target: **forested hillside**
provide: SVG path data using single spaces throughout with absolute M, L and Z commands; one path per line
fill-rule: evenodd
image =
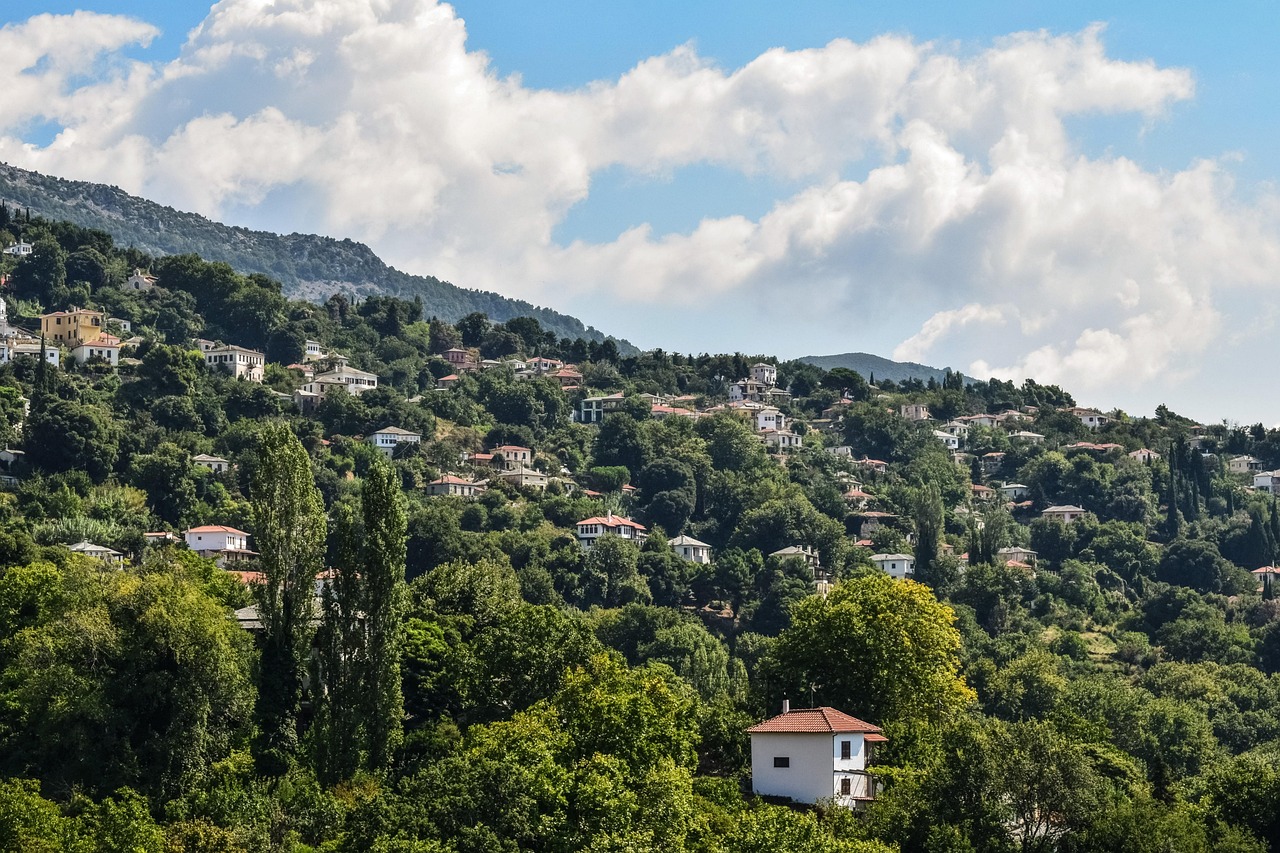
M 1280 610 L 1269 579 L 1280 545 L 1280 509 L 1263 473 L 1280 467 L 1280 430 L 1196 424 L 1162 408 L 1151 418 L 1078 409 L 1068 390 L 1033 382 L 892 380 L 756 355 L 623 354 L 614 343 L 555 334 L 532 318 L 432 318 L 424 303 L 387 296 L 290 301 L 278 281 L 188 254 L 153 258 L 72 224 L 0 218 L 0 243 L 29 242 L 30 255 L 0 255 L 10 324 L 37 332 L 41 315 L 81 307 L 121 337 L 118 364 L 45 345 L 0 365 L 0 851 L 639 851 L 881 853 L 888 851 L 1280 851 Z M 753 795 L 748 727 L 778 713 L 785 698 L 794 706 L 829 706 L 881 728 L 872 797 L 811 807 Z M 264 358 L 236 379 L 214 361 L 222 352 Z M 156 276 L 136 291 L 123 286 L 136 267 Z M 709 549 L 708 561 L 687 560 L 677 547 Z
M 467 289 L 427 276 L 411 275 L 388 266 L 363 243 L 308 234 L 283 235 L 230 226 L 133 196 L 113 186 L 51 177 L 0 163 L 0 200 L 14 207 L 110 234 L 117 244 L 157 256 L 194 253 L 209 261 L 224 261 L 242 274 L 261 273 L 283 284 L 284 293 L 293 298 L 322 299 L 337 291 L 351 295 L 391 295 L 423 302 L 428 314 L 453 322 L 470 313 L 482 312 L 498 321 L 531 316 L 556 335 L 602 341 L 606 335 L 573 317 L 491 292 Z M 624 353 L 636 352 L 628 342 L 616 341 Z

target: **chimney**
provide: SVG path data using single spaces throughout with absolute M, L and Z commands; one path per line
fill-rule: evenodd
M 786 714 L 790 712 L 790 704 L 789 699 L 784 698 L 782 705 L 782 713 Z

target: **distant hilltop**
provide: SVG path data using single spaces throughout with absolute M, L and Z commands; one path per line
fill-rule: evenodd
M 834 355 L 800 357 L 798 361 L 828 370 L 836 368 L 846 368 L 855 371 L 868 380 L 873 376 L 877 381 L 887 379 L 897 382 L 912 379 L 918 379 L 926 383 L 931 378 L 941 383 L 948 369 L 934 367 L 912 362 L 898 362 L 869 353 L 854 352 Z
M 261 273 L 281 282 L 286 297 L 322 301 L 337 291 L 358 296 L 386 294 L 407 299 L 421 297 L 425 314 L 453 323 L 470 313 L 481 312 L 497 323 L 523 316 L 536 318 L 543 328 L 561 337 L 603 341 L 610 337 L 569 315 L 491 292 L 463 288 L 433 277 L 408 274 L 387 265 L 366 244 L 310 234 L 283 235 L 221 224 L 194 213 L 179 211 L 127 193 L 115 186 L 57 178 L 0 163 L 0 200 L 53 220 L 62 220 L 110 234 L 117 244 L 158 256 L 194 253 L 206 260 L 227 262 L 240 273 Z M 630 342 L 613 338 L 623 356 L 639 352 Z

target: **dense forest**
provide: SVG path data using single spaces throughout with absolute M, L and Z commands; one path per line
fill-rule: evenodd
M 556 336 L 533 318 L 427 317 L 421 302 L 381 296 L 291 302 L 278 281 L 186 254 L 152 258 L 97 231 L 0 210 L 0 244 L 31 243 L 30 255 L 0 255 L 10 324 L 34 331 L 45 312 L 98 309 L 124 340 L 119 363 L 14 357 L 0 368 L 0 671 L 0 851 L 584 851 L 1280 851 L 1280 607 L 1265 580 L 1280 548 L 1280 509 L 1249 471 L 1280 468 L 1280 430 L 1192 422 L 1162 407 L 1151 419 L 1113 412 L 1091 429 L 1066 390 L 1033 382 L 891 380 L 761 356 L 621 352 L 612 341 Z M 795 706 L 831 706 L 884 729 L 875 764 L 879 795 L 855 809 L 752 796 L 748 727 L 777 713 L 785 697 Z M 310 342 L 378 380 L 377 386 L 300 405 Z M 205 363 L 198 338 L 265 352 L 263 382 L 239 380 Z M 186 548 L 184 532 L 208 524 L 249 532 L 251 556 L 233 562 Z M 637 538 L 607 535 L 582 548 L 580 521 L 626 517 L 645 527 Z M 773 371 L 769 407 L 730 403 L 760 367 Z M 709 563 L 683 560 L 669 542 L 684 535 L 711 547 Z M 383 453 L 367 439 L 391 426 L 420 438 Z M 872 557 L 910 556 L 915 579 L 891 579 Z M 529 470 L 505 478 L 502 456 L 529 449 Z M 151 290 L 121 287 L 136 268 L 157 277 Z M 529 371 L 536 357 L 576 365 L 573 371 Z M 761 430 L 758 417 L 771 406 L 787 427 Z M 439 494 L 451 477 L 475 493 Z M 598 424 L 580 414 L 604 400 Z
M 155 255 L 196 254 L 209 261 L 224 261 L 243 274 L 262 273 L 282 283 L 284 293 L 300 298 L 317 294 L 322 298 L 336 292 L 363 295 L 394 295 L 406 299 L 421 298 L 440 318 L 453 321 L 476 311 L 500 320 L 531 316 L 556 334 L 602 341 L 607 336 L 576 318 L 496 293 L 463 288 L 430 276 L 413 275 L 388 266 L 366 244 L 300 233 L 284 235 L 230 226 L 131 195 L 113 186 L 58 178 L 0 163 L 0 200 L 7 200 L 9 206 L 112 234 L 116 243 Z M 616 343 L 629 354 L 636 349 L 624 341 Z

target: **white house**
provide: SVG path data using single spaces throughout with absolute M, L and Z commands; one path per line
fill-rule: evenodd
M 621 516 L 616 516 L 610 511 L 605 517 L 593 517 L 582 520 L 576 524 L 577 535 L 580 545 L 584 551 L 589 551 L 600 537 L 608 534 L 615 535 L 628 540 L 638 540 L 646 529 L 643 525 Z
M 322 343 L 318 341 L 307 339 L 304 343 L 304 361 L 316 361 L 324 358 L 326 354 Z
M 227 459 L 207 454 L 198 454 L 192 457 L 192 462 L 196 465 L 207 469 L 215 473 L 222 473 L 230 469 L 230 464 Z
M 678 556 L 687 561 L 699 564 L 709 564 L 711 561 L 709 545 L 685 534 L 668 540 Z
M 971 426 L 969 424 L 960 420 L 954 420 L 948 422 L 941 427 L 941 430 L 946 432 L 963 442 L 966 439 Z
M 1280 495 L 1280 471 L 1271 471 L 1267 472 L 1255 473 L 1253 477 L 1253 485 L 1255 490 L 1265 491 L 1274 495 Z
M 1005 564 L 1013 563 L 1022 564 L 1034 568 L 1039 554 L 1031 549 L 1019 546 L 1012 546 L 998 549 L 996 553 L 999 561 Z
M 1111 418 L 1096 410 L 1079 407 L 1074 407 L 1067 410 L 1070 414 L 1076 417 L 1087 427 L 1091 429 L 1096 429 L 1110 422 Z
M 342 386 L 350 394 L 358 396 L 367 390 L 378 387 L 378 378 L 376 374 L 354 368 L 344 363 L 340 363 L 333 369 L 325 373 L 317 374 L 315 378 L 316 383 L 327 383 L 335 387 Z
M 116 567 L 122 567 L 125 559 L 123 554 L 108 547 L 91 543 L 86 540 L 67 547 L 71 552 L 83 555 L 109 564 Z
M 750 378 L 761 385 L 774 386 L 777 384 L 777 370 L 776 366 L 765 363 L 757 363 L 750 368 Z
M 874 554 L 870 559 L 881 571 L 898 580 L 914 577 L 915 560 L 913 556 L 899 553 L 892 554 Z
M 533 452 L 530 448 L 512 445 L 504 445 L 492 448 L 490 452 L 495 456 L 502 454 L 503 466 L 509 470 L 516 470 L 527 465 L 532 462 Z
M 786 451 L 803 446 L 803 440 L 801 436 L 788 430 L 766 429 L 758 433 L 759 438 L 767 445 L 777 451 Z
M 1148 463 L 1161 458 L 1161 454 L 1155 451 L 1145 448 L 1129 452 L 1127 457 L 1143 463 Z
M 912 421 L 927 420 L 931 418 L 927 404 L 905 404 L 900 407 L 900 413 L 902 417 Z
M 33 245 L 24 241 L 20 241 L 12 244 L 3 250 L 5 254 L 14 255 L 24 257 L 33 253 Z
M 248 534 L 235 528 L 222 525 L 204 525 L 183 531 L 187 547 L 203 557 L 216 557 L 220 562 L 233 561 L 258 555 L 248 548 Z
M 1029 494 L 1029 487 L 1023 484 L 1017 483 L 1007 483 L 999 487 L 999 490 L 1004 499 L 1010 501 L 1020 501 L 1025 499 Z
M 756 429 L 760 431 L 769 430 L 785 430 L 787 421 L 786 416 L 781 413 L 778 409 L 771 407 L 767 407 L 758 410 L 755 415 Z
M 72 355 L 77 363 L 84 364 L 93 359 L 105 361 L 113 367 L 118 366 L 121 346 L 119 337 L 102 333 L 96 340 L 85 343 L 81 343 L 72 350 Z
M 369 435 L 365 440 L 389 458 L 394 455 L 397 447 L 401 444 L 417 444 L 421 442 L 422 434 L 392 426 L 387 426 Z
M 1069 524 L 1082 517 L 1086 514 L 1086 510 L 1077 506 L 1071 505 L 1062 505 L 1058 506 L 1051 506 L 1042 511 L 1041 516 L 1046 519 L 1057 520 Z
M 758 795 L 785 797 L 797 802 L 814 804 L 827 799 L 850 809 L 875 799 L 878 787 L 874 778 L 867 770 L 875 745 L 887 741 L 880 728 L 829 707 L 792 710 L 784 699 L 783 713 L 746 730 L 751 737 L 752 789 Z
M 751 379 L 745 379 L 734 383 L 728 387 L 728 398 L 730 402 L 741 402 L 745 401 L 760 402 L 769 399 L 772 387 Z
M 949 450 L 959 450 L 960 440 L 958 436 L 950 432 L 941 430 L 934 430 L 932 435 L 937 439 Z
M 220 368 L 237 378 L 242 378 L 251 382 L 262 382 L 264 378 L 265 356 L 262 352 L 231 345 L 223 345 L 206 350 L 204 354 L 206 364 L 211 367 Z
M 485 489 L 485 484 L 468 480 L 452 475 L 446 475 L 427 484 L 425 490 L 428 495 L 439 496 L 473 497 L 482 493 Z
M 1010 432 L 1009 437 L 1012 440 L 1016 440 L 1032 444 L 1039 444 L 1044 442 L 1045 435 L 1025 430 Z
M 0 341 L 0 364 L 7 364 L 21 357 L 39 359 L 43 350 L 45 361 L 51 365 L 59 366 L 61 353 L 59 346 L 54 343 L 43 344 L 39 339 L 27 338 L 12 338 Z

